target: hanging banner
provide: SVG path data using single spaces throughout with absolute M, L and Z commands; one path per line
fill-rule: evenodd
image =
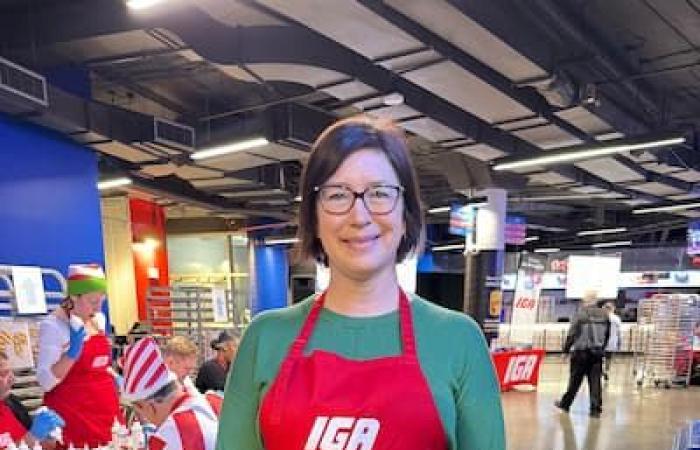
M 24 321 L 10 320 L 0 320 L 0 351 L 4 352 L 8 357 L 10 366 L 14 369 L 33 368 L 34 364 L 30 336 L 30 332 L 28 323 Z
M 534 326 L 537 320 L 538 305 L 544 272 L 545 266 L 545 262 L 543 258 L 528 254 L 522 256 L 519 269 L 517 275 L 515 292 L 514 293 L 510 332 L 510 341 L 516 344 L 529 345 L 533 344 Z
M 526 243 L 527 231 L 527 226 L 526 217 L 519 215 L 506 215 L 505 232 L 505 243 L 511 245 L 523 245 Z
M 12 266 L 12 279 L 14 287 L 14 294 L 16 313 L 21 315 L 26 314 L 47 314 L 47 306 L 41 271 L 40 267 L 18 266 Z
M 228 316 L 227 300 L 226 296 L 226 292 L 224 288 L 217 287 L 213 287 L 211 292 L 212 298 L 212 303 L 211 303 L 213 312 L 214 322 L 221 323 L 225 323 L 229 321 Z

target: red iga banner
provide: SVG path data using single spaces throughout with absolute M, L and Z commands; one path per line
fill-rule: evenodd
M 500 386 L 502 391 L 506 391 L 511 389 L 516 385 L 526 384 L 536 386 L 538 383 L 540 365 L 545 354 L 544 349 L 532 349 L 533 350 L 495 352 L 491 354 L 497 374 Z

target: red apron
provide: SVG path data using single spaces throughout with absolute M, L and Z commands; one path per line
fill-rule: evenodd
M 361 361 L 353 360 L 322 350 L 315 350 L 307 357 L 303 353 L 323 307 L 325 293 L 315 302 L 299 334 L 282 364 L 279 373 L 262 402 L 259 420 L 264 447 L 269 450 L 444 450 L 448 448 L 446 436 L 441 420 L 417 357 L 410 307 L 406 296 L 401 290 L 399 298 L 399 312 L 403 354 Z
M 24 426 L 16 417 L 10 408 L 4 401 L 0 400 L 0 450 L 5 448 L 11 443 L 18 443 L 28 432 Z
M 119 400 L 113 376 L 107 370 L 111 361 L 111 345 L 106 336 L 101 332 L 90 337 L 84 344 L 81 354 L 64 379 L 50 391 L 44 394 L 44 404 L 55 411 L 67 422 L 63 432 L 63 441 L 66 446 L 71 443 L 78 448 L 85 446 L 94 447 L 107 444 L 111 441 L 111 427 L 116 417 L 123 424 L 123 418 L 119 408 Z

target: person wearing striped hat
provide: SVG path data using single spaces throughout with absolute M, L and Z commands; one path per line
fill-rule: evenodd
M 131 403 L 139 416 L 157 427 L 155 433 L 148 438 L 148 450 L 214 450 L 221 402 L 213 403 L 214 397 L 206 397 L 192 394 L 183 388 L 176 375 L 168 369 L 156 341 L 151 337 L 146 337 L 127 348 L 124 361 L 124 385 L 121 398 Z
M 65 445 L 97 447 L 111 441 L 111 426 L 115 419 L 123 421 L 119 406 L 119 399 L 115 374 L 111 366 L 111 343 L 105 332 L 105 319 L 102 309 L 107 289 L 107 281 L 102 267 L 96 264 L 75 264 L 70 266 L 67 279 L 67 295 L 59 307 L 41 323 L 39 333 L 39 348 L 37 366 L 37 379 L 44 392 L 44 404 L 58 413 L 67 422 L 62 435 Z

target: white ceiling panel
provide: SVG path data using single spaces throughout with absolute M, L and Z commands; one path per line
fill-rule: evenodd
M 646 183 L 637 184 L 629 186 L 629 188 L 638 191 L 644 192 L 649 194 L 662 196 L 669 195 L 680 194 L 685 192 L 662 183 L 656 182 L 650 182 Z
M 246 152 L 238 152 L 219 157 L 202 160 L 202 164 L 211 167 L 228 171 L 232 171 L 246 169 L 251 167 L 255 167 L 271 163 L 269 159 L 253 155 Z
M 513 100 L 477 77 L 466 71 L 454 63 L 447 61 L 406 73 L 401 76 L 412 82 L 419 85 L 453 104 L 489 122 L 503 121 L 532 115 L 533 112 Z
M 350 99 L 378 92 L 371 87 L 359 81 L 351 81 L 349 82 L 322 89 L 326 93 L 341 100 Z
M 196 180 L 190 180 L 190 183 L 194 186 L 198 188 L 209 188 L 222 187 L 233 186 L 250 183 L 250 181 L 228 177 L 219 177 L 215 178 Z
M 661 163 L 650 163 L 641 165 L 647 170 L 662 174 L 670 174 L 670 173 L 682 171 L 682 169 L 678 167 L 665 164 Z
M 453 151 L 456 151 L 483 161 L 488 161 L 505 156 L 507 154 L 500 150 L 485 144 L 477 144 L 459 148 L 453 149 Z
M 465 137 L 463 135 L 441 124 L 434 120 L 427 118 L 422 118 L 400 123 L 401 126 L 407 130 L 419 135 L 433 142 L 442 140 Z
M 693 200 L 694 199 L 700 198 L 700 193 L 683 193 L 685 194 L 672 195 L 668 196 L 669 199 L 675 201 Z
M 690 169 L 688 170 L 674 173 L 672 177 L 678 178 L 684 181 L 691 182 L 691 183 L 700 182 L 700 172 Z
M 576 187 L 570 188 L 570 190 L 577 193 L 586 194 L 599 194 L 605 192 L 606 192 L 606 190 L 598 187 L 592 186 L 579 186 L 581 187 Z
M 504 131 L 508 131 L 520 128 L 536 126 L 537 125 L 544 125 L 549 122 L 543 117 L 538 116 L 519 120 L 514 120 L 497 126 Z
M 541 77 L 546 75 L 545 71 L 517 52 L 481 26 L 443 0 L 422 1 L 418 0 L 387 0 L 389 4 L 463 50 L 512 80 L 516 81 Z
M 691 218 L 696 218 L 700 217 L 700 210 L 688 210 L 684 211 L 679 211 L 674 214 L 678 215 Z
M 545 173 L 528 175 L 528 178 L 532 184 L 539 184 L 554 185 L 575 182 L 575 180 L 561 175 L 553 172 L 547 172 Z
M 297 64 L 259 63 L 261 64 L 247 64 L 246 66 L 256 74 L 266 80 L 291 81 L 307 85 L 313 87 L 346 79 L 348 75 L 328 69 L 313 66 Z
M 94 148 L 103 153 L 121 158 L 134 163 L 142 163 L 156 160 L 157 158 L 149 154 L 136 149 L 130 146 L 114 141 L 108 143 L 96 144 L 90 145 Z
M 612 158 L 599 158 L 591 160 L 582 161 L 575 164 L 576 166 L 585 170 L 606 180 L 614 183 L 631 181 L 644 180 L 643 176 Z
M 370 59 L 374 59 L 406 49 L 423 47 L 423 44 L 398 28 L 390 24 L 374 13 L 357 3 L 344 0 L 259 0 L 258 2 L 278 12 L 294 19 L 330 38 L 345 45 Z
M 581 142 L 581 141 L 559 127 L 555 125 L 547 125 L 513 132 L 513 134 L 543 149 L 556 148 L 574 145 Z
M 369 115 L 388 118 L 393 120 L 397 120 L 418 115 L 419 115 L 419 112 L 412 108 L 404 104 L 396 106 L 389 106 L 376 109 L 368 112 Z
M 604 134 L 613 131 L 613 127 L 606 122 L 582 107 L 573 108 L 557 112 L 556 115 L 589 134 Z
M 304 160 L 304 159 L 308 158 L 309 152 L 307 151 L 294 148 L 288 146 L 275 143 L 270 143 L 268 145 L 247 151 L 248 153 L 279 160 L 284 161 Z M 275 161 L 268 161 L 269 164 Z

